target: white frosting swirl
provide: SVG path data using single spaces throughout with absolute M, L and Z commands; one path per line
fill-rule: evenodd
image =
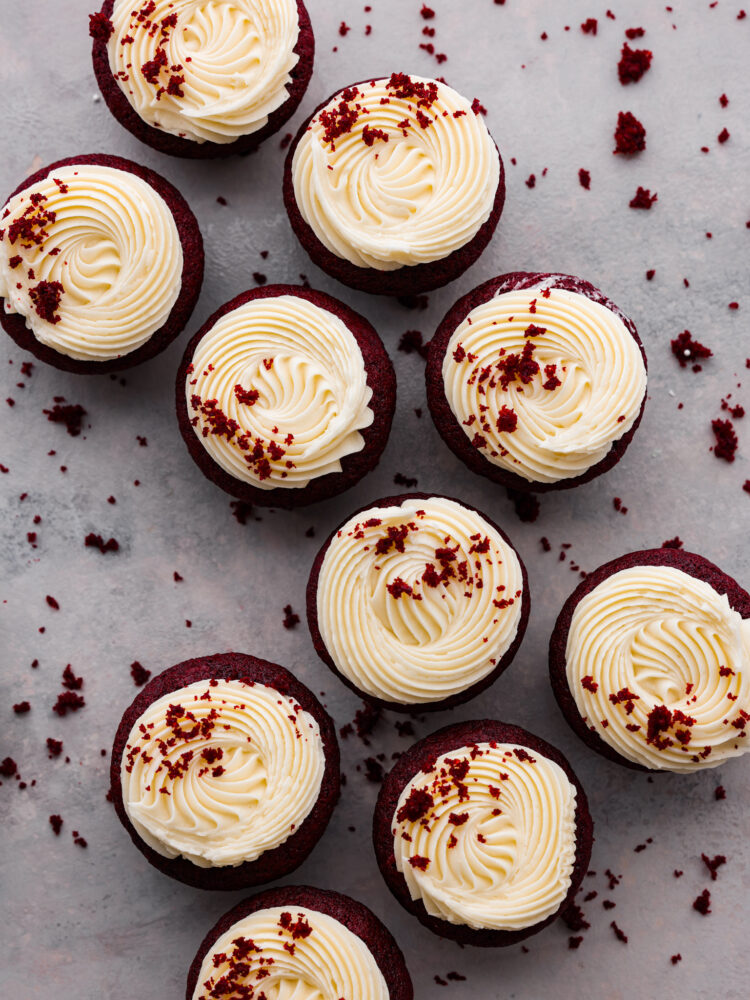
M 607 456 L 611 446 L 633 427 L 646 391 L 646 370 L 639 346 L 617 313 L 579 293 L 549 286 L 554 277 L 532 288 L 499 293 L 470 312 L 450 337 L 442 368 L 446 398 L 454 415 L 476 448 L 492 463 L 532 482 L 551 483 L 578 476 Z
M 684 772 L 714 767 L 748 750 L 745 724 L 750 721 L 750 623 L 730 607 L 728 599 L 705 582 L 673 567 L 640 565 L 613 573 L 579 602 L 572 618 L 566 649 L 567 681 L 584 722 L 607 744 L 629 760 L 649 768 Z
M 180 293 L 183 263 L 182 246 L 172 212 L 160 194 L 145 181 L 128 171 L 94 164 L 74 164 L 55 169 L 46 177 L 8 200 L 0 220 L 0 295 L 5 301 L 5 312 L 22 314 L 29 329 L 41 343 L 75 360 L 102 361 L 123 357 L 141 347 L 165 323 Z M 47 283 L 48 292 L 57 290 L 48 309 L 37 298 L 40 283 Z
M 111 18 L 115 30 L 108 41 L 109 65 L 118 85 L 138 115 L 149 125 L 191 141 L 227 144 L 266 125 L 269 115 L 287 101 L 290 73 L 299 60 L 294 50 L 300 33 L 297 0 L 116 0 Z
M 335 918 L 314 909 L 290 905 L 259 910 L 237 921 L 211 946 L 203 961 L 192 1000 L 217 1000 L 232 996 L 251 996 L 268 1000 L 389 1000 L 390 993 L 382 972 L 365 942 Z M 240 992 L 243 986 L 251 992 Z
M 576 852 L 576 789 L 559 765 L 538 753 L 507 743 L 480 743 L 473 747 L 463 747 L 440 756 L 430 773 L 420 772 L 403 789 L 393 821 L 394 851 L 397 869 L 403 874 L 413 900 L 421 899 L 428 915 L 473 928 L 512 931 L 529 927 L 552 915 L 564 901 L 570 887 Z
M 121 777 L 123 801 L 128 818 L 142 839 L 158 853 L 171 859 L 180 855 L 200 867 L 238 866 L 282 845 L 303 822 L 317 801 L 325 768 L 325 757 L 318 722 L 295 702 L 268 686 L 238 680 L 198 681 L 152 702 L 133 726 L 122 758 Z
M 368 404 L 372 396 L 360 347 L 346 324 L 331 312 L 297 295 L 282 295 L 253 299 L 222 316 L 198 343 L 186 381 L 186 398 L 196 434 L 212 458 L 229 474 L 260 489 L 303 488 L 316 478 L 342 469 L 341 459 L 364 448 L 364 439 L 359 432 L 373 423 L 374 415 Z
M 301 214 L 319 239 L 332 253 L 358 266 L 385 271 L 441 259 L 471 241 L 491 213 L 500 177 L 499 155 L 484 122 L 467 100 L 445 84 L 414 76 L 394 76 L 340 91 L 313 119 L 296 148 L 292 166 L 295 197 Z M 419 93 L 411 94 L 415 83 Z
M 480 514 L 444 497 L 405 500 L 400 506 L 375 507 L 350 518 L 331 541 L 320 568 L 317 593 L 318 628 L 327 649 L 338 670 L 364 692 L 389 702 L 412 704 L 440 701 L 466 690 L 490 674 L 516 637 L 522 612 L 523 573 L 516 552 Z

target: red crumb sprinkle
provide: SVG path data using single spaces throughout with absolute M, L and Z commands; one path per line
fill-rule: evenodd
M 59 836 L 61 829 L 63 825 L 63 820 L 61 816 L 57 814 L 49 815 L 49 822 L 55 835 Z
M 729 303 L 728 308 L 735 311 L 739 309 L 739 303 L 735 301 Z
M 497 427 L 498 432 L 503 433 L 511 433 L 516 430 L 518 422 L 518 417 L 515 411 L 506 405 L 503 405 L 498 414 Z
M 407 330 L 401 337 L 398 344 L 398 350 L 407 354 L 417 353 L 421 357 L 426 360 L 429 352 L 429 342 L 424 344 L 422 331 L 417 330 Z
M 474 98 L 472 102 L 471 108 L 473 112 L 477 115 L 482 114 L 480 115 L 487 116 L 487 111 L 486 107 L 482 104 L 478 98 Z
M 74 691 L 69 690 L 60 693 L 55 704 L 53 705 L 52 709 L 58 716 L 62 717 L 66 716 L 68 712 L 76 712 L 85 705 L 85 699 Z
M 646 271 L 646 279 L 649 281 L 653 280 L 654 277 L 656 272 L 655 269 L 650 269 Z
M 262 520 L 255 516 L 255 509 L 252 505 L 244 501 L 237 500 L 235 501 L 230 501 L 230 506 L 233 515 L 239 524 L 246 525 L 249 520 Z
M 729 139 L 730 135 L 729 131 L 724 127 L 717 137 L 718 143 L 722 144 L 726 143 Z
M 617 939 L 626 945 L 628 942 L 628 938 L 626 934 L 621 930 L 615 921 L 611 921 L 610 925 Z
M 583 940 L 583 936 L 570 936 L 568 939 L 568 949 L 574 950 L 579 947 Z
M 727 858 L 723 855 L 717 855 L 710 859 L 705 853 L 701 853 L 701 858 L 708 869 L 710 873 L 712 881 L 716 881 L 718 870 L 722 865 L 726 864 Z
M 85 547 L 97 548 L 103 554 L 110 552 L 117 552 L 119 549 L 119 544 L 115 538 L 111 537 L 105 542 L 102 536 L 93 532 L 86 535 L 84 543 Z
M 410 489 L 417 487 L 418 483 L 418 479 L 415 477 L 408 477 L 398 471 L 394 476 L 393 479 L 394 484 Z
M 0 762 L 0 776 L 5 777 L 12 777 L 19 772 L 17 764 L 13 758 L 7 757 Z
M 387 587 L 388 592 L 394 599 L 398 599 L 403 595 L 413 595 L 413 588 L 400 577 L 396 577 Z
M 533 493 L 515 490 L 507 487 L 506 491 L 509 499 L 513 502 L 516 515 L 522 522 L 529 523 L 535 522 L 539 516 L 541 510 L 541 506 L 538 498 Z
M 349 32 L 352 29 L 347 25 L 345 21 L 342 21 L 339 26 L 338 33 L 341 37 L 345 37 Z
M 703 916 L 709 915 L 711 912 L 711 897 L 708 889 L 704 889 L 700 895 L 693 901 L 692 908 Z
M 78 404 L 67 404 L 63 397 L 55 397 L 53 407 L 42 411 L 47 417 L 50 422 L 65 425 L 67 431 L 70 436 L 80 436 L 83 418 L 87 415 L 87 411 Z
M 596 18 L 589 18 L 580 25 L 581 31 L 585 34 L 597 35 L 598 22 Z
M 675 536 L 674 538 L 666 540 L 662 543 L 661 547 L 671 549 L 682 549 L 684 544 L 679 536 Z
M 681 367 L 685 367 L 689 364 L 701 359 L 705 359 L 713 356 L 711 349 L 702 344 L 693 338 L 689 330 L 685 330 L 670 342 L 673 355 L 676 357 Z
M 598 683 L 594 679 L 592 675 L 588 675 L 581 679 L 581 686 L 585 689 L 595 694 L 598 689 Z
M 533 173 L 528 176 L 525 182 L 526 186 L 530 189 L 534 188 L 536 184 L 536 177 Z
M 429 7 L 425 3 L 421 9 L 420 13 L 422 17 L 426 20 L 433 19 L 435 16 L 435 11 Z
M 283 623 L 284 628 L 288 630 L 294 629 L 300 623 L 300 616 L 293 611 L 292 606 L 288 603 L 283 610 L 284 614 Z
M 60 606 L 57 600 L 51 595 L 47 595 L 45 599 L 48 606 L 55 610 L 59 610 Z
M 38 315 L 44 320 L 54 325 L 60 322 L 60 317 L 57 313 L 64 289 L 62 284 L 57 281 L 52 282 L 42 281 L 29 289 L 29 294 Z
M 415 823 L 428 814 L 434 804 L 433 796 L 425 789 L 413 788 L 404 803 L 398 810 L 396 814 L 396 822 L 401 823 L 407 821 L 411 823 Z
M 63 741 L 52 738 L 47 738 L 46 743 L 49 760 L 60 756 L 63 750 Z
M 714 434 L 716 442 L 712 449 L 716 457 L 730 463 L 734 462 L 737 449 L 738 449 L 738 439 L 734 428 L 729 420 L 716 419 L 711 422 L 712 430 Z
M 643 37 L 645 34 L 645 30 L 641 27 L 637 27 L 633 28 L 625 29 L 625 36 L 630 40 L 634 40 Z
M 279 145 L 282 150 L 287 148 L 290 144 L 293 138 L 293 134 L 291 132 L 287 132 L 282 138 Z
M 658 196 L 656 192 L 652 194 L 650 190 L 638 185 L 636 193 L 629 203 L 629 208 L 636 209 L 650 210 L 653 204 L 658 200 Z
M 750 479 L 747 479 L 744 484 L 742 488 L 744 492 L 750 494 Z
M 591 181 L 590 172 L 582 167 L 578 172 L 578 175 L 580 186 L 587 190 L 590 190 L 590 183 Z
M 429 859 L 425 857 L 417 855 L 414 855 L 408 859 L 411 866 L 420 871 L 426 871 L 430 863 Z
M 614 154 L 631 155 L 646 149 L 646 129 L 638 119 L 630 112 L 621 112 L 618 115 L 617 125 L 614 133 L 615 143 Z
M 74 844 L 82 848 L 87 848 L 87 843 L 86 839 L 81 836 L 78 831 L 73 830 L 72 835 Z
M 726 108 L 729 104 L 729 100 L 726 94 L 722 93 L 719 98 L 719 103 L 722 108 Z
M 586 920 L 582 909 L 576 903 L 571 903 L 561 914 L 562 920 L 569 929 L 575 932 L 590 929 L 590 924 Z
M 106 17 L 103 13 L 100 12 L 89 15 L 89 33 L 91 37 L 100 42 L 106 43 L 114 32 L 114 26 L 110 19 Z
M 13 705 L 13 712 L 18 715 L 26 714 L 30 711 L 31 707 L 30 703 L 27 701 L 23 701 Z
M 715 800 L 720 801 L 726 799 L 726 791 L 723 785 L 718 785 L 715 790 L 714 795 Z
M 253 278 L 257 285 L 262 286 L 266 284 L 268 279 L 264 273 L 255 271 L 257 272 L 253 272 Z
M 138 661 L 134 661 L 130 666 L 130 673 L 135 686 L 139 687 L 145 684 L 149 679 L 151 675 L 151 671 L 146 668 Z
M 654 54 L 648 49 L 633 49 L 625 42 L 623 46 L 618 67 L 619 80 L 622 85 L 638 82 L 649 69 Z
M 675 965 L 679 963 L 682 959 L 682 957 L 680 953 L 671 956 L 670 961 L 672 965 Z

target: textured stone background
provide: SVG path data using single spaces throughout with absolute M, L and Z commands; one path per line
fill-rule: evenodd
M 192 891 L 153 871 L 128 840 L 106 800 L 108 748 L 121 712 L 135 694 L 128 667 L 136 658 L 154 672 L 186 657 L 234 648 L 283 662 L 324 697 L 339 726 L 351 718 L 358 704 L 316 658 L 305 627 L 282 628 L 283 605 L 302 610 L 307 573 L 320 540 L 352 509 L 392 490 L 395 472 L 418 477 L 420 489 L 450 492 L 483 509 L 510 532 L 530 570 L 533 607 L 527 637 L 513 666 L 488 693 L 461 709 L 417 724 L 419 735 L 451 721 L 489 715 L 526 726 L 565 750 L 589 792 L 597 835 L 589 887 L 600 893 L 585 909 L 591 926 L 579 951 L 568 951 L 566 928 L 555 925 L 528 943 L 529 953 L 467 951 L 433 937 L 395 905 L 378 874 L 368 839 L 375 788 L 355 768 L 369 754 L 405 748 L 390 719 L 383 720 L 369 750 L 352 738 L 342 745 L 348 784 L 327 836 L 293 880 L 337 888 L 363 899 L 387 922 L 405 950 L 418 998 L 683 998 L 747 997 L 748 761 L 684 778 L 633 774 L 590 753 L 567 731 L 546 678 L 546 645 L 555 616 L 577 578 L 558 558 L 560 542 L 583 568 L 676 535 L 750 586 L 747 421 L 738 421 L 741 449 L 733 466 L 714 459 L 709 425 L 728 391 L 748 407 L 747 337 L 750 150 L 748 52 L 750 19 L 736 20 L 741 0 L 675 0 L 673 13 L 651 0 L 612 0 L 616 21 L 590 0 L 434 1 L 437 49 L 449 56 L 441 68 L 421 50 L 420 0 L 372 0 L 373 12 L 343 0 L 309 0 L 319 48 L 315 75 L 295 124 L 329 93 L 355 79 L 399 70 L 444 75 L 461 93 L 482 98 L 508 170 L 508 203 L 498 232 L 481 261 L 457 283 L 430 296 L 429 311 L 418 313 L 347 290 L 321 274 L 298 248 L 283 211 L 280 188 L 283 155 L 275 138 L 252 158 L 196 164 L 167 158 L 137 143 L 96 100 L 83 0 L 4 4 L 0 26 L 0 89 L 4 135 L 0 187 L 5 194 L 36 166 L 80 152 L 109 151 L 147 163 L 176 183 L 195 209 L 207 243 L 204 295 L 180 344 L 118 382 L 67 375 L 37 364 L 25 388 L 16 388 L 23 355 L 3 337 L 2 392 L 17 404 L 2 408 L 3 563 L 0 757 L 11 754 L 33 788 L 0 787 L 5 944 L 0 963 L 3 996 L 30 998 L 180 997 L 193 952 L 214 920 L 240 897 Z M 606 291 L 636 320 L 650 358 L 650 397 L 642 427 L 624 460 L 607 476 L 577 491 L 543 498 L 539 522 L 521 525 L 502 491 L 467 472 L 413 408 L 424 407 L 423 362 L 395 350 L 401 333 L 418 325 L 428 338 L 454 298 L 498 272 L 520 268 L 565 271 L 585 276 Z M 398 367 L 399 401 L 395 430 L 379 469 L 349 494 L 301 513 L 269 513 L 243 527 L 231 516 L 228 498 L 201 477 L 179 437 L 173 410 L 173 376 L 187 336 L 221 303 L 250 285 L 258 269 L 277 281 L 309 280 L 361 310 L 378 327 Z M 615 70 L 626 28 L 643 25 L 653 69 L 637 85 L 621 88 Z M 612 156 L 612 131 L 618 110 L 632 110 L 648 128 L 648 150 L 631 161 Z M 687 327 L 716 353 L 700 375 L 677 368 L 668 340 Z M 84 435 L 73 439 L 41 414 L 57 394 L 84 405 L 90 415 Z M 85 678 L 86 709 L 64 720 L 50 713 L 68 662 Z M 121 552 L 104 557 L 82 544 L 91 530 L 119 539 Z M 627 208 L 639 183 L 659 193 L 650 214 Z M 712 885 L 699 859 L 701 851 L 730 859 Z M 692 899 L 710 885 L 714 912 L 704 919 L 691 909 Z M 46 759 L 47 736 L 62 738 L 72 762 Z M 451 970 L 468 978 L 442 989 L 432 979 Z M 591 15 L 599 19 L 598 36 L 583 36 L 578 24 Z M 63 833 L 55 839 L 46 821 L 50 812 L 64 815 Z M 607 867 L 624 877 L 613 893 L 604 892 Z M 15 718 L 10 705 L 27 697 L 32 714 Z M 608 927 L 613 916 L 630 939 L 624 947 Z M 592 172 L 589 193 L 577 184 L 580 166 Z M 74 828 L 89 841 L 85 852 L 71 842 Z M 612 509 L 615 495 L 629 508 L 626 517 Z M 713 800 L 719 781 L 727 788 L 726 802 Z M 58 613 L 45 605 L 46 593 L 60 600 Z M 29 530 L 39 532 L 36 551 L 25 540 Z M 554 552 L 542 553 L 540 536 L 549 536 Z M 641 854 L 632 850 L 649 836 L 654 842 Z M 343 17 L 353 30 L 338 37 Z M 732 139 L 717 145 L 723 125 Z

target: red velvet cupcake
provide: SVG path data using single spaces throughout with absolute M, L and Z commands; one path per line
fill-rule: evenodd
M 32 174 L 11 194 L 0 213 L 0 299 L 0 323 L 13 340 L 40 360 L 67 371 L 84 374 L 99 374 L 123 370 L 148 360 L 167 347 L 186 325 L 200 293 L 204 264 L 203 244 L 197 221 L 181 194 L 158 173 L 116 156 L 93 154 L 60 160 Z
M 385 498 L 355 513 L 326 541 L 315 560 L 307 587 L 307 618 L 316 652 L 344 683 L 369 702 L 398 712 L 441 710 L 463 702 L 487 688 L 513 660 L 523 638 L 531 605 L 525 568 L 507 536 L 483 514 L 464 503 L 441 496 L 415 493 Z
M 287 156 L 284 180 L 284 200 L 293 230 L 314 262 L 326 272 L 349 286 L 371 293 L 402 296 L 428 291 L 454 280 L 476 261 L 491 239 L 502 212 L 505 192 L 503 162 L 480 114 L 480 103 L 468 101 L 444 83 L 396 73 L 389 78 L 359 82 L 337 93 L 317 109 L 300 130 Z
M 324 293 L 296 286 L 270 285 L 243 293 L 216 311 L 189 344 L 177 375 L 176 398 L 179 426 L 191 455 L 207 478 L 233 496 L 250 503 L 289 508 L 327 499 L 354 485 L 378 463 L 388 438 L 395 407 L 396 382 L 393 367 L 377 332 L 361 315 Z
M 283 667 L 244 654 L 226 653 L 185 661 L 164 671 L 145 686 L 125 713 L 116 734 L 111 761 L 111 797 L 118 815 L 136 846 L 154 867 L 185 884 L 207 889 L 238 890 L 280 878 L 299 867 L 324 833 L 340 792 L 339 753 L 333 723 L 313 694 Z
M 566 602 L 558 618 L 550 642 L 550 675 L 554 692 L 568 724 L 587 745 L 609 759 L 632 768 L 684 773 L 715 767 L 748 750 L 747 724 L 750 720 L 750 596 L 737 582 L 703 557 L 683 550 L 663 548 L 629 553 L 602 566 L 585 579 Z
M 431 342 L 426 373 L 428 402 L 435 425 L 452 451 L 473 471 L 513 489 L 537 492 L 573 488 L 609 470 L 621 459 L 640 422 L 646 397 L 646 356 L 634 325 L 606 296 L 587 282 L 568 275 L 516 272 L 494 278 L 465 295 L 450 309 Z
M 413 1000 L 413 986 L 401 952 L 387 928 L 365 905 L 345 895 L 307 886 L 288 886 L 267 890 L 244 901 L 225 914 L 203 940 L 189 972 L 185 1000 L 213 1000 L 220 997 L 298 997 L 345 998 L 349 1000 Z
M 100 12 L 89 17 L 94 71 L 101 91 L 113 116 L 139 140 L 168 155 L 203 159 L 251 153 L 293 116 L 310 82 L 314 58 L 314 35 L 303 0 L 271 0 L 260 5 L 250 0 L 197 5 L 189 0 L 105 0 Z
M 520 728 L 490 719 L 447 726 L 403 753 L 383 783 L 374 814 L 373 837 L 378 863 L 386 882 L 398 901 L 433 933 L 465 944 L 489 947 L 512 945 L 548 926 L 573 900 L 588 867 L 593 839 L 593 827 L 584 790 L 563 755 L 549 744 Z

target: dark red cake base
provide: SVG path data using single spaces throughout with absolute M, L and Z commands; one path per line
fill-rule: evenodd
M 283 906 L 293 911 L 295 907 L 302 907 L 323 913 L 335 919 L 363 941 L 371 953 L 385 980 L 391 1000 L 413 1000 L 413 987 L 402 953 L 393 937 L 383 923 L 363 904 L 350 897 L 335 892 L 307 886 L 287 886 L 267 890 L 243 901 L 225 914 L 209 932 L 201 944 L 188 973 L 186 1000 L 192 1000 L 204 958 L 216 941 L 236 923 L 251 914 L 263 909 Z
M 280 130 L 295 112 L 306 90 L 312 75 L 315 49 L 313 32 L 308 12 L 302 0 L 297 0 L 299 19 L 299 36 L 294 51 L 300 58 L 290 73 L 292 81 L 288 88 L 288 99 L 269 116 L 266 126 L 227 144 L 208 142 L 201 143 L 180 137 L 151 126 L 138 115 L 112 75 L 109 60 L 107 43 L 99 39 L 93 39 L 92 52 L 94 72 L 102 95 L 111 113 L 137 139 L 165 154 L 192 159 L 207 159 L 252 153 L 266 139 Z M 105 0 L 100 12 L 105 17 L 110 19 L 114 6 L 114 0 Z
M 188 344 L 176 379 L 176 404 L 179 427 L 191 456 L 206 477 L 230 495 L 251 504 L 289 509 L 307 505 L 333 497 L 354 485 L 377 465 L 387 442 L 395 410 L 396 380 L 394 368 L 378 334 L 366 319 L 338 300 L 321 292 L 296 285 L 266 285 L 246 292 L 231 300 L 213 314 Z M 284 295 L 298 296 L 334 314 L 346 325 L 356 340 L 363 357 L 367 379 L 372 395 L 369 405 L 374 415 L 372 425 L 359 431 L 366 443 L 361 451 L 344 457 L 341 461 L 342 470 L 313 479 L 306 487 L 264 490 L 236 478 L 228 473 L 209 455 L 191 425 L 185 392 L 188 369 L 198 344 L 221 317 L 251 300 Z
M 745 619 L 750 618 L 750 595 L 732 578 L 702 556 L 683 550 L 661 548 L 628 553 L 601 566 L 586 577 L 566 601 L 557 619 L 549 644 L 549 671 L 552 688 L 560 708 L 568 724 L 586 745 L 608 759 L 631 769 L 650 772 L 654 770 L 631 761 L 619 753 L 607 743 L 583 721 L 568 683 L 566 668 L 566 652 L 568 636 L 573 616 L 580 601 L 607 578 L 622 570 L 638 566 L 668 566 L 679 570 L 709 584 L 719 594 L 726 594 L 731 607 Z
M 176 188 L 156 172 L 123 158 L 106 154 L 87 154 L 81 156 L 63 159 L 42 168 L 29 177 L 9 196 L 8 200 L 43 179 L 54 169 L 76 164 L 104 166 L 130 172 L 149 184 L 163 198 L 173 215 L 182 247 L 183 263 L 180 293 L 164 325 L 159 329 L 139 348 L 121 357 L 102 361 L 77 360 L 41 343 L 26 325 L 25 318 L 19 314 L 6 312 L 0 306 L 0 324 L 19 347 L 30 352 L 40 360 L 62 370 L 79 374 L 104 374 L 125 370 L 147 361 L 165 349 L 179 334 L 188 322 L 200 294 L 204 270 L 204 249 L 198 222 L 186 201 Z
M 339 750 L 333 722 L 311 691 L 283 667 L 245 654 L 229 652 L 184 661 L 158 674 L 144 687 L 124 714 L 115 736 L 110 767 L 111 797 L 118 816 L 136 846 L 153 866 L 169 876 L 194 887 L 212 890 L 240 890 L 283 877 L 298 868 L 311 852 L 325 831 L 339 796 L 340 788 Z M 229 866 L 202 868 L 181 857 L 170 859 L 159 854 L 143 841 L 131 823 L 124 808 L 121 784 L 121 761 L 131 729 L 150 704 L 167 694 L 194 683 L 213 678 L 231 680 L 249 679 L 273 688 L 301 705 L 318 722 L 326 761 L 319 796 L 311 811 L 296 831 L 280 846 L 263 854 L 256 860 L 233 867 Z
M 493 684 L 513 660 L 525 634 L 530 611 L 530 596 L 527 572 L 523 561 L 505 532 L 481 511 L 462 500 L 455 501 L 467 509 L 475 511 L 483 517 L 515 551 L 521 567 L 523 592 L 521 615 L 516 636 L 508 649 L 491 672 L 481 680 L 463 691 L 443 700 L 427 703 L 403 704 L 379 699 L 360 689 L 348 678 L 339 671 L 328 651 L 320 632 L 317 608 L 317 594 L 320 571 L 328 548 L 343 524 L 367 510 L 398 505 L 409 499 L 425 500 L 431 497 L 444 495 L 415 492 L 380 499 L 370 503 L 356 511 L 331 533 L 318 553 L 312 567 L 306 591 L 306 605 L 307 619 L 314 647 L 320 658 L 342 682 L 364 700 L 383 709 L 413 714 L 445 710 L 470 700 Z
M 522 477 L 494 464 L 474 447 L 454 414 L 446 397 L 442 369 L 446 349 L 455 330 L 471 311 L 498 294 L 532 287 L 551 277 L 549 273 L 511 272 L 489 280 L 462 297 L 449 311 L 439 326 L 431 342 L 426 369 L 427 399 L 432 418 L 443 439 L 458 458 L 472 471 L 509 488 L 520 491 L 539 493 L 574 488 L 608 471 L 620 461 L 641 421 L 646 398 L 645 394 L 638 416 L 629 431 L 613 444 L 608 454 L 599 462 L 578 476 L 553 483 L 531 482 Z M 560 275 L 551 283 L 552 287 L 579 293 L 610 310 L 620 318 L 638 345 L 646 366 L 647 361 L 644 349 L 635 326 L 610 299 L 588 282 L 573 276 Z
M 377 802 L 373 822 L 373 841 L 378 864 L 385 880 L 396 899 L 425 926 L 438 935 L 461 943 L 484 947 L 499 947 L 515 944 L 536 933 L 551 923 L 572 903 L 588 868 L 593 841 L 593 824 L 584 790 L 565 757 L 558 750 L 534 735 L 518 727 L 493 720 L 478 720 L 446 727 L 417 743 L 402 755 L 384 780 Z M 576 853 L 569 891 L 557 911 L 542 921 L 521 930 L 513 931 L 475 929 L 430 916 L 421 900 L 412 900 L 404 876 L 397 870 L 393 847 L 392 823 L 401 793 L 417 773 L 433 766 L 438 758 L 452 750 L 478 743 L 492 741 L 517 744 L 548 758 L 560 766 L 576 788 Z
M 332 277 L 351 287 L 368 293 L 401 297 L 424 293 L 441 287 L 454 280 L 475 263 L 492 238 L 502 213 L 505 199 L 505 177 L 503 161 L 498 150 L 500 173 L 491 215 L 470 241 L 444 258 L 432 262 L 402 267 L 393 271 L 380 271 L 373 268 L 360 267 L 334 254 L 322 243 L 302 216 L 295 197 L 292 173 L 292 164 L 295 151 L 311 120 L 337 95 L 333 94 L 320 104 L 300 128 L 289 150 L 285 165 L 283 187 L 284 202 L 291 225 L 301 244 L 316 265 Z

